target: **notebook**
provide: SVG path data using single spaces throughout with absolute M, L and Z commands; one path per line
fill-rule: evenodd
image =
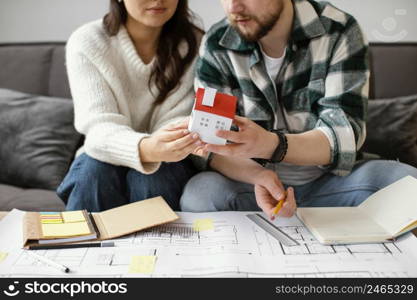
M 324 244 L 342 244 L 383 242 L 391 240 L 417 227 L 417 179 L 411 176 L 407 176 L 373 194 L 357 207 L 333 207 L 297 208 L 297 214 L 299 218 L 317 239 L 320 242 Z
M 105 240 L 115 238 L 126 235 L 151 227 L 163 224 L 177 220 L 179 217 L 169 206 L 161 196 L 149 199 L 140 201 L 114 208 L 98 213 L 88 213 L 84 211 L 52 212 L 26 212 L 23 226 L 24 248 L 32 249 L 46 244 L 50 245 L 71 244 L 92 240 Z

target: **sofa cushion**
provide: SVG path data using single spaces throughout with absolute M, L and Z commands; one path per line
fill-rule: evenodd
M 81 136 L 75 130 L 73 126 L 73 103 L 67 99 L 30 95 L 10 90 L 0 89 L 0 141 L 0 161 L 2 162 L 0 172 L 0 182 L 22 187 L 54 190 L 62 180 L 66 173 L 72 160 Z
M 48 96 L 55 97 L 71 98 L 71 96 L 67 74 L 64 62 L 65 60 L 65 46 L 56 46 L 53 50 L 52 58 L 49 77 L 49 83 Z
M 369 101 L 368 106 L 367 137 L 366 141 L 362 150 L 368 152 L 377 154 L 388 159 L 394 159 L 417 167 L 417 95 L 412 96 Z
M 403 96 L 412 95 L 417 93 L 417 86 L 416 82 L 417 74 L 417 43 L 375 43 L 370 45 L 371 78 L 371 92 L 370 97 L 374 99 L 390 98 Z
M 27 211 L 52 211 L 50 210 L 59 211 L 64 210 L 65 206 L 62 200 L 57 196 L 55 192 L 46 190 L 32 189 L 24 189 L 7 185 L 0 184 L 0 211 L 8 211 L 14 208 L 16 208 Z
M 53 50 L 53 46 L 45 45 L 29 45 L 24 46 L 20 45 L 5 45 L 0 47 L 0 88 L 5 88 L 22 91 L 28 93 L 47 95 L 48 93 L 50 68 Z

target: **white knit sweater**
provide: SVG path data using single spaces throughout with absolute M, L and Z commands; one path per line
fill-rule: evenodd
M 145 65 L 137 53 L 133 43 L 128 34 L 127 30 L 122 26 L 118 34 L 112 37 L 108 36 L 104 30 L 101 19 L 80 27 L 69 38 L 66 48 L 66 61 L 71 91 L 74 103 L 75 119 L 75 129 L 86 136 L 84 146 L 77 152 L 77 156 L 83 152 L 98 160 L 115 165 L 128 167 L 145 174 L 151 174 L 159 169 L 160 163 L 142 163 L 139 151 L 139 144 L 142 139 L 152 133 L 165 124 L 173 122 L 190 114 L 194 98 L 193 85 L 195 60 L 180 81 L 180 86 L 160 105 L 155 105 L 155 98 L 151 93 L 148 87 L 148 80 L 154 61 Z M 158 94 L 157 89 L 153 86 L 154 95 Z

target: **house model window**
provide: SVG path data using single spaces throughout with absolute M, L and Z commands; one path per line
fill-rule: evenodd
M 188 128 L 190 132 L 195 132 L 199 134 L 201 140 L 206 143 L 212 144 L 225 145 L 227 140 L 216 136 L 216 130 L 230 130 L 235 115 L 237 102 L 237 98 L 226 94 L 218 93 L 216 89 L 210 88 L 199 88 L 196 94 L 196 98 Z

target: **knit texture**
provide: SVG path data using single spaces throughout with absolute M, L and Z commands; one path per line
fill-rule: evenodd
M 111 37 L 105 32 L 101 19 L 84 25 L 75 31 L 69 39 L 66 48 L 66 59 L 67 69 L 71 91 L 74 103 L 75 121 L 75 129 L 86 136 L 84 146 L 77 152 L 77 156 L 84 152 L 96 159 L 113 165 L 129 167 L 145 174 L 151 174 L 158 170 L 160 163 L 142 163 L 140 158 L 139 145 L 142 139 L 148 136 L 164 125 L 177 121 L 189 115 L 194 101 L 193 80 L 194 61 L 183 76 L 178 87 L 159 105 L 155 105 L 155 99 L 158 94 L 155 85 L 148 86 L 148 81 L 155 59 L 150 64 L 145 64 L 138 55 L 134 45 L 125 27 L 122 26 L 117 35 Z M 180 46 L 186 50 L 187 45 L 184 43 Z

